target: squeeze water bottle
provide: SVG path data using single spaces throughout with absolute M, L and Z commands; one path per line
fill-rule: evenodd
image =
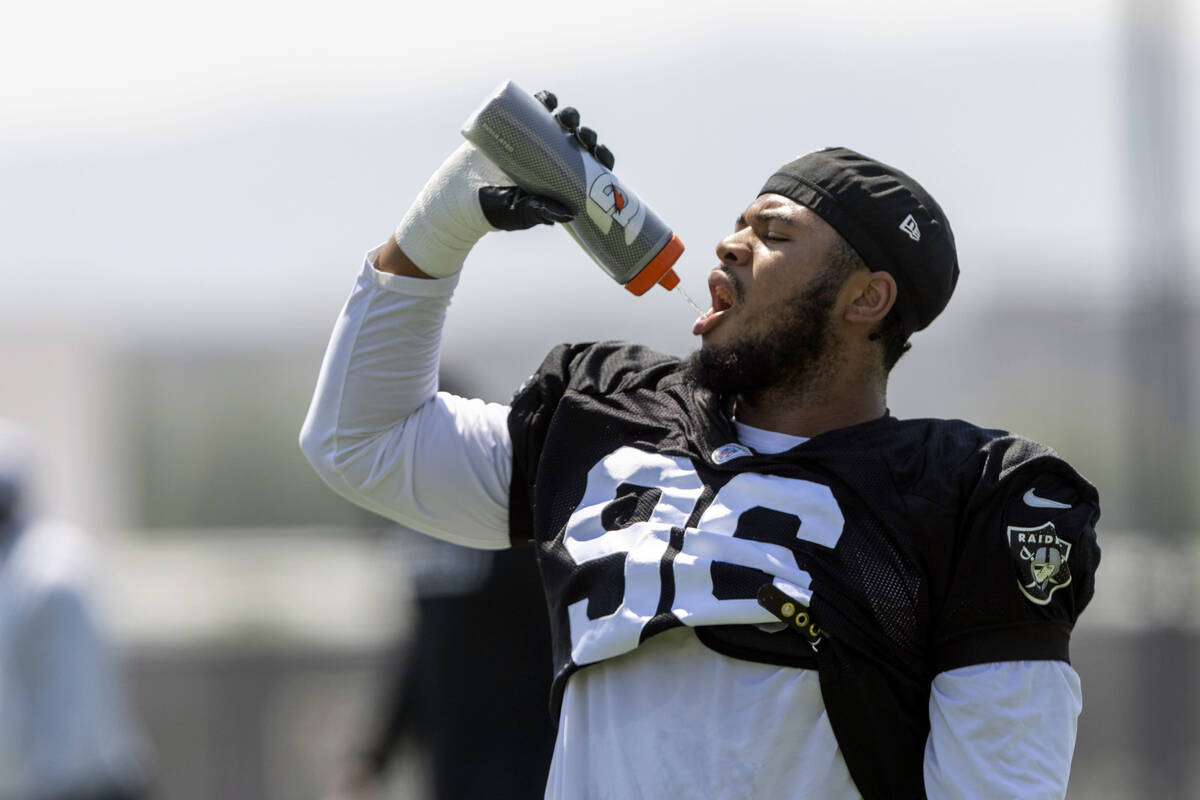
M 641 295 L 658 283 L 670 291 L 678 285 L 679 279 L 672 267 L 684 250 L 683 243 L 652 210 L 591 155 L 542 103 L 509 80 L 502 84 L 465 123 L 461 134 L 527 192 L 551 197 L 567 206 L 576 217 L 564 226 L 586 252 L 611 277 L 635 295 Z

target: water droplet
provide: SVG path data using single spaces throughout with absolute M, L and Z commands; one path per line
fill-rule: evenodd
M 683 288 L 682 285 L 676 287 L 676 289 L 680 294 L 699 314 L 703 314 L 704 310 L 699 306 Z

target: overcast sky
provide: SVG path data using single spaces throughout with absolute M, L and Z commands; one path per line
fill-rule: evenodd
M 432 169 L 460 142 L 458 128 L 484 97 L 506 77 L 533 91 L 547 86 L 575 106 L 617 154 L 617 173 L 676 230 L 688 247 L 678 270 L 690 292 L 702 296 L 714 245 L 774 168 L 799 153 L 830 144 L 845 144 L 901 167 L 921 180 L 946 208 L 956 233 L 964 275 L 953 307 L 961 313 L 1002 301 L 1116 303 L 1128 286 L 1129 221 L 1122 5 L 1112 0 L 1015 0 L 969 3 L 934 0 L 847 3 L 755 2 L 742 9 L 706 0 L 661 4 L 339 3 L 228 1 L 188 4 L 118 1 L 23 3 L 6 12 L 0 36 L 0 310 L 11 322 L 96 327 L 119 335 L 284 336 L 314 327 L 324 334 L 366 250 L 387 235 Z M 662 319 L 664 332 L 653 344 L 677 350 L 688 346 L 691 309 L 663 291 L 637 301 L 604 278 L 561 230 L 490 236 L 468 264 L 448 342 L 478 336 L 478 327 L 541 336 L 621 335 L 616 318 Z M 1200 18 L 1181 2 L 1176 26 L 1183 64 L 1181 141 L 1197 141 Z M 1200 161 L 1189 147 L 1179 168 L 1188 187 L 1200 182 Z M 1184 197 L 1185 219 L 1197 219 L 1200 205 L 1193 191 Z

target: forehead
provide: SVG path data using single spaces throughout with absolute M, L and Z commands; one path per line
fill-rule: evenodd
M 838 237 L 836 230 L 819 215 L 811 209 L 783 195 L 769 193 L 761 195 L 751 202 L 735 222 L 735 228 L 740 229 L 752 224 L 781 223 L 826 245 L 832 244 Z
M 815 212 L 785 196 L 776 194 L 765 194 L 755 198 L 737 218 L 736 223 L 738 227 L 763 222 L 778 221 L 797 228 L 819 228 L 828 225 Z

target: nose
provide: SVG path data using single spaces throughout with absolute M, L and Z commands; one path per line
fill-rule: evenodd
M 748 264 L 750 259 L 750 248 L 741 238 L 738 233 L 733 233 L 721 240 L 716 247 L 716 253 L 723 265 L 738 266 Z

